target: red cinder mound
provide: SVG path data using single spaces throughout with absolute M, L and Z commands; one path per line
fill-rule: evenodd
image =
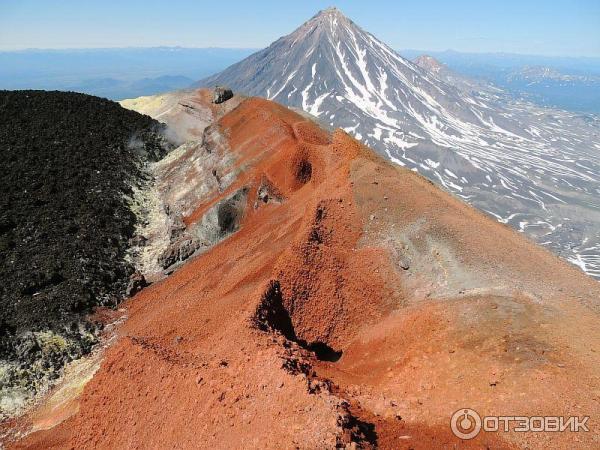
M 482 415 L 570 415 L 599 417 L 599 379 L 598 284 L 516 233 L 436 188 L 420 176 L 385 162 L 343 132 L 326 133 L 311 122 L 280 105 L 250 97 L 220 119 L 217 128 L 233 154 L 235 181 L 195 208 L 183 221 L 189 226 L 201 222 L 209 207 L 244 187 L 248 191 L 239 229 L 209 250 L 192 259 L 167 278 L 140 292 L 127 306 L 128 320 L 120 327 L 117 341 L 105 352 L 101 366 L 84 389 L 71 416 L 63 422 L 11 444 L 14 448 L 374 448 L 594 448 L 595 433 L 480 433 L 474 440 L 462 441 L 451 433 L 450 418 L 458 408 L 472 408 Z

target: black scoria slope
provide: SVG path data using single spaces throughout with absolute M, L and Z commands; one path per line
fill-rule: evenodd
M 0 362 L 22 371 L 5 371 L 0 378 L 0 389 L 19 381 L 13 377 L 35 378 L 31 366 L 44 352 L 57 353 L 44 358 L 42 366 L 52 372 L 66 361 L 87 351 L 94 338 L 89 325 L 83 318 L 96 305 L 113 305 L 122 299 L 133 267 L 124 260 L 137 218 L 129 208 L 127 197 L 132 195 L 132 187 L 144 181 L 144 163 L 162 157 L 167 146 L 160 133 L 162 125 L 151 118 L 123 108 L 116 103 L 104 99 L 76 93 L 33 91 L 0 91 L 0 358 Z M 40 340 L 49 336 L 61 336 L 48 351 Z

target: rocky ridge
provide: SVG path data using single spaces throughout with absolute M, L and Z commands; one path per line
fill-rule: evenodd
M 546 448 L 595 448 L 593 433 L 482 433 L 469 442 L 456 439 L 447 423 L 454 411 L 468 406 L 485 415 L 516 411 L 525 415 L 592 415 L 598 412 L 598 396 L 589 389 L 598 382 L 598 284 L 542 248 L 444 192 L 416 173 L 390 164 L 340 130 L 331 133 L 283 106 L 258 98 L 235 98 L 220 105 L 212 105 L 212 91 L 180 94 L 179 103 L 204 105 L 215 117 L 204 129 L 219 146 L 189 144 L 170 154 L 173 173 L 207 174 L 198 178 L 175 175 L 165 198 L 185 198 L 181 229 L 193 235 L 211 215 L 214 207 L 244 191 L 236 202 L 237 222 L 223 214 L 229 235 L 181 262 L 169 276 L 145 289 L 126 304 L 127 318 L 84 391 L 59 407 L 42 409 L 19 422 L 22 429 L 36 431 L 10 444 L 13 448 L 110 448 L 129 442 L 139 447 L 235 448 L 247 445 L 264 448 Z M 212 172 L 216 160 L 225 161 L 218 178 L 229 177 L 230 183 L 221 190 Z M 212 187 L 193 197 L 184 187 L 190 182 L 197 187 L 208 181 Z M 174 120 L 188 121 L 174 104 Z

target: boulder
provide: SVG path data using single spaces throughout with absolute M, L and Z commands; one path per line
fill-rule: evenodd
M 145 287 L 149 285 L 148 284 L 143 274 L 137 271 L 131 275 L 128 285 L 126 289 L 126 294 L 128 297 L 132 297 L 140 291 Z
M 222 103 L 228 100 L 233 97 L 233 93 L 232 90 L 226 87 L 216 86 L 214 90 L 214 92 L 213 103 L 218 104 Z

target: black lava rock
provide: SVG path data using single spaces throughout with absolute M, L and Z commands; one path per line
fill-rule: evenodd
M 218 104 L 222 103 L 228 100 L 233 97 L 233 93 L 232 90 L 226 87 L 217 86 L 214 90 L 213 103 Z
M 30 332 L 50 331 L 68 337 L 71 355 L 78 355 L 90 349 L 90 334 L 84 318 L 96 305 L 114 305 L 124 297 L 134 269 L 124 260 L 137 220 L 125 197 L 132 194 L 132 186 L 140 185 L 145 176 L 144 163 L 163 157 L 169 147 L 161 133 L 163 125 L 149 117 L 125 109 L 113 101 L 76 93 L 33 91 L 0 91 L 0 360 L 21 360 L 25 354 L 35 354 L 37 349 L 28 350 L 34 340 Z M 64 364 L 64 358 L 56 356 L 56 364 Z
M 133 296 L 143 289 L 144 287 L 149 286 L 143 274 L 137 271 L 130 276 L 130 280 L 126 289 L 126 295 L 129 297 Z

